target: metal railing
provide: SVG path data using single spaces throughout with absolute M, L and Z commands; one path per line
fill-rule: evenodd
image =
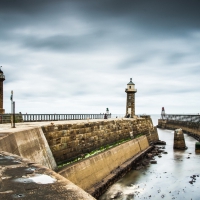
M 193 122 L 200 123 L 200 115 L 188 115 L 184 114 L 186 115 L 182 114 L 164 114 L 166 115 L 162 115 L 161 119 L 162 118 L 165 120 L 176 121 L 189 122 Z
M 45 121 L 56 121 L 73 120 L 78 120 L 95 119 L 104 119 L 104 114 L 22 114 L 22 117 L 24 122 Z M 110 114 L 106 116 L 108 117 L 106 118 L 111 118 L 111 114 Z
M 17 114 L 18 118 L 22 119 L 15 122 L 32 122 L 49 121 L 56 121 L 73 120 L 79 120 L 96 119 L 104 119 L 105 115 L 106 114 Z M 0 117 L 0 123 L 10 123 L 11 115 L 12 114 L 1 114 Z M 107 114 L 107 118 L 111 118 L 111 114 Z

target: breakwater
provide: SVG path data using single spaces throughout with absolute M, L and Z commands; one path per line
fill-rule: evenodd
M 200 123 L 199 121 L 195 121 L 188 119 L 184 120 L 173 120 L 159 119 L 158 121 L 158 125 L 157 127 L 159 128 L 173 130 L 181 128 L 183 131 L 197 140 L 200 141 Z
M 71 165 L 71 172 L 73 172 L 74 168 L 85 170 L 85 171 L 76 175 L 75 179 L 72 179 L 74 173 L 72 173 L 70 178 L 78 185 L 76 181 L 81 179 L 86 184 L 88 184 L 87 187 L 80 185 L 87 191 L 92 190 L 91 194 L 98 192 L 100 192 L 101 188 L 105 189 L 110 184 L 118 177 L 126 172 L 134 163 L 134 156 L 139 157 L 139 153 L 142 156 L 145 151 L 149 149 L 149 144 L 158 140 L 158 135 L 156 130 L 153 126 L 150 116 L 145 116 L 141 117 L 136 117 L 132 119 L 126 119 L 90 120 L 62 121 L 56 122 L 24 123 L 17 123 L 15 129 L 11 129 L 10 125 L 2 124 L 0 134 L 0 150 L 2 151 L 11 153 L 27 159 L 32 163 L 37 163 L 50 169 L 56 170 L 57 164 L 69 161 L 80 156 L 85 160 L 80 161 Z M 95 150 L 105 145 L 111 145 L 121 140 L 126 140 L 127 138 L 129 141 L 90 158 L 84 158 L 85 153 Z M 91 168 L 87 166 L 91 164 L 96 173 L 95 177 L 92 177 L 88 183 L 88 179 L 82 175 L 91 173 Z M 67 166 L 61 170 L 64 170 L 62 175 L 65 176 L 64 171 L 67 171 L 69 166 Z M 99 184 L 101 179 L 105 180 L 103 185 Z M 106 163 L 106 169 L 103 167 Z M 108 175 L 114 175 L 112 178 Z M 98 184 L 98 190 L 95 189 Z M 110 180 L 107 183 L 106 180 Z
M 130 119 L 114 119 L 104 120 L 95 120 L 74 122 L 70 122 L 63 124 L 51 124 L 47 126 L 42 126 L 42 129 L 50 147 L 52 152 L 55 159 L 58 164 L 71 161 L 79 157 L 84 158 L 84 155 L 103 146 L 110 145 L 124 139 L 128 139 L 137 137 L 141 135 L 146 135 L 149 143 L 159 140 L 158 139 L 157 129 L 153 125 L 150 117 L 148 116 L 138 118 Z
M 146 136 L 142 136 L 137 138 L 113 148 L 109 150 L 87 159 L 77 163 L 70 165 L 59 171 L 59 174 L 68 179 L 89 193 L 95 197 L 99 197 L 108 187 L 110 185 L 118 178 L 123 174 L 129 171 L 131 167 L 139 157 L 139 154 L 141 157 L 145 151 L 152 149 L 149 145 L 148 141 Z M 135 158 L 136 154 L 138 157 Z

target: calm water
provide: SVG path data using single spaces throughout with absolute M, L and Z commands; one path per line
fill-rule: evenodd
M 118 193 L 122 195 L 114 199 L 121 200 L 126 200 L 151 199 L 155 200 L 166 199 L 173 199 L 200 200 L 200 154 L 195 154 L 195 144 L 196 140 L 186 135 L 185 136 L 186 145 L 188 146 L 188 150 L 173 150 L 173 131 L 169 130 L 164 130 L 158 129 L 158 133 L 161 140 L 167 141 L 166 150 L 169 154 L 162 154 L 162 157 L 160 158 L 156 156 L 157 164 L 151 164 L 150 166 L 140 170 L 132 170 L 116 183 L 110 187 L 108 191 L 98 199 L 103 200 L 113 199 L 114 195 Z M 192 180 L 190 176 L 199 174 L 199 177 L 196 177 L 196 181 L 192 185 L 188 182 Z M 152 115 L 154 125 L 156 125 L 156 121 Z

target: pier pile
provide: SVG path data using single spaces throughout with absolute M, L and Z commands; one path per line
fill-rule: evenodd
M 176 129 L 174 132 L 174 147 L 173 145 L 174 149 L 187 149 L 185 142 L 184 133 L 183 135 L 182 129 Z

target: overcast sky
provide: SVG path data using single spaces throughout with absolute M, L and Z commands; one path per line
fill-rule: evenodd
M 33 0 L 0 0 L 0 65 L 6 77 L 4 84 L 4 109 L 10 113 L 10 93 L 13 89 L 17 112 L 29 113 L 103 113 L 108 106 L 110 113 L 125 114 L 126 98 L 125 88 L 131 77 L 137 90 L 136 97 L 136 114 L 159 114 L 163 105 L 167 113 L 200 113 L 200 34 L 200 0 L 186 0 L 99 0 Z

